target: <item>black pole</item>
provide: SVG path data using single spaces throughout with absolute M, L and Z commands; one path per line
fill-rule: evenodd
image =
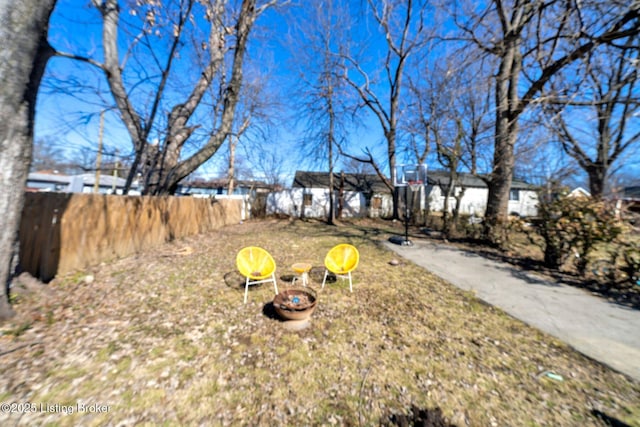
M 409 223 L 411 215 L 411 211 L 409 208 L 409 195 L 408 185 L 405 185 L 404 196 L 405 201 L 404 214 L 404 222 L 405 228 L 404 239 L 400 236 L 393 236 L 389 238 L 390 241 L 396 244 L 404 246 L 412 246 L 413 244 L 409 239 L 408 235 Z M 399 192 L 400 190 L 399 186 L 395 186 L 396 195 L 400 196 Z
M 409 185 L 405 186 L 405 244 L 409 246 L 410 242 L 408 236 L 409 220 L 409 216 L 408 195 L 408 186 Z

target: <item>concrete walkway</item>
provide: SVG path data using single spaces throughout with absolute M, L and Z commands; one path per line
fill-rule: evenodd
M 594 296 L 583 290 L 546 280 L 534 273 L 524 271 L 509 264 L 497 262 L 472 253 L 441 244 L 413 239 L 414 246 L 402 246 L 385 241 L 387 247 L 404 258 L 426 269 L 462 289 L 474 292 L 477 297 L 522 321 L 560 339 L 582 353 L 614 369 L 640 381 L 640 311 L 618 305 Z

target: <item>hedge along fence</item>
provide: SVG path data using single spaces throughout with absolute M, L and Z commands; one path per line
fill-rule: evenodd
M 64 274 L 77 269 L 83 269 L 107 260 L 125 256 L 177 238 L 208 232 L 230 224 L 238 223 L 241 219 L 241 200 L 220 200 L 184 197 L 119 196 L 59 193 L 26 193 L 20 229 L 20 268 L 47 283 L 58 274 Z

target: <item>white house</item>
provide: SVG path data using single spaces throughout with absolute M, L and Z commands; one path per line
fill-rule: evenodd
M 264 216 L 265 212 L 265 201 L 268 194 L 274 187 L 274 186 L 261 181 L 247 180 L 235 180 L 234 185 L 233 194 L 229 195 L 228 192 L 230 181 L 226 178 L 209 180 L 195 179 L 182 181 L 177 188 L 176 195 L 183 196 L 189 196 L 201 198 L 209 198 L 233 200 L 238 200 L 242 201 L 241 219 L 245 220 L 253 216 Z
M 458 174 L 458 184 L 454 189 L 454 194 L 458 194 L 463 187 L 465 190 L 461 202 L 460 213 L 479 216 L 484 216 L 487 204 L 488 194 L 488 188 L 486 182 L 482 178 L 469 174 Z M 537 215 L 538 193 L 533 185 L 514 179 L 512 183 L 509 198 L 508 213 L 526 217 Z M 450 180 L 449 171 L 430 171 L 427 176 L 427 185 L 426 190 L 430 211 L 442 211 L 444 207 L 445 196 Z M 449 197 L 449 209 L 452 210 L 456 202 L 455 197 Z
M 389 190 L 377 175 L 369 174 L 354 174 L 343 173 L 334 175 L 334 192 L 336 213 L 341 210 L 343 217 L 390 217 L 392 212 L 392 199 Z M 266 214 L 282 214 L 295 217 L 324 218 L 328 215 L 329 203 L 329 174 L 325 172 L 309 172 L 297 171 L 291 189 L 270 193 L 267 198 Z M 488 195 L 488 187 L 484 180 L 476 176 L 468 174 L 459 174 L 458 183 L 454 191 L 458 195 L 462 187 L 466 188 L 461 202 L 461 214 L 484 216 Z M 508 213 L 526 217 L 537 215 L 538 194 L 534 186 L 519 180 L 513 180 L 510 193 Z M 424 188 L 425 198 L 429 202 L 429 211 L 443 211 L 445 195 L 450 178 L 448 171 L 430 171 L 427 176 L 427 184 Z M 449 201 L 450 210 L 455 206 L 455 198 L 451 197 Z
M 574 198 L 589 198 L 591 197 L 591 193 L 587 190 L 582 187 L 577 187 L 570 191 L 567 195 L 567 197 Z
M 96 180 L 95 174 L 90 174 L 68 175 L 58 173 L 55 171 L 45 171 L 41 172 L 33 172 L 28 174 L 27 185 L 27 191 L 41 192 L 46 191 L 52 191 L 72 193 L 93 193 Z M 104 174 L 101 174 L 99 178 L 99 193 L 104 194 L 122 194 L 126 181 L 125 179 Z M 134 182 L 133 189 L 129 191 L 129 195 L 137 195 L 141 194 L 137 190 L 137 183 Z
M 633 184 L 629 186 L 624 187 L 622 196 L 621 201 L 621 205 L 626 207 L 626 209 L 632 212 L 640 213 L 640 181 L 638 181 Z
M 176 192 L 177 195 L 189 195 L 199 197 L 215 197 L 221 195 L 228 195 L 229 179 L 225 178 L 208 180 L 200 179 L 184 180 L 179 183 Z M 235 180 L 234 185 L 233 195 L 244 196 L 250 196 L 255 197 L 257 194 L 270 192 L 273 187 L 261 181 L 247 180 Z
M 336 216 L 349 217 L 385 217 L 391 215 L 392 203 L 391 195 L 388 189 L 379 177 L 373 174 L 335 173 L 333 194 Z M 292 189 L 270 193 L 267 198 L 267 214 L 282 214 L 296 217 L 309 218 L 327 218 L 329 210 L 329 174 L 325 172 L 314 172 L 296 171 L 293 183 Z

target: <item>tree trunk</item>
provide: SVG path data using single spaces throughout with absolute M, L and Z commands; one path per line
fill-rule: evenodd
M 392 123 L 389 131 L 386 136 L 388 148 L 388 161 L 390 172 L 390 180 L 393 185 L 397 181 L 396 176 L 396 133 L 395 124 Z M 392 219 L 400 219 L 399 210 L 399 201 L 398 192 L 394 189 L 392 192 Z M 395 114 L 391 114 L 392 120 L 394 120 Z
M 11 276 L 12 257 L 17 256 L 14 251 L 24 200 L 24 192 L 32 152 L 34 120 L 37 91 L 48 60 L 53 52 L 47 41 L 47 34 L 49 17 L 55 4 L 55 0 L 25 0 L 17 2 L 0 2 L 0 37 L 4 42 L 0 62 L 0 169 L 2 173 L 0 177 L 0 210 L 3 214 L 0 229 L 0 279 L 3 285 L 0 294 L 0 320 L 11 317 L 13 313 L 8 299 Z
M 502 244 L 504 239 L 504 230 L 508 217 L 508 205 L 514 162 L 514 146 L 517 133 L 509 132 L 497 134 L 494 158 L 494 167 L 490 182 L 488 184 L 488 194 L 487 207 L 485 217 L 485 234 L 489 242 L 498 245 Z
M 589 180 L 589 184 L 591 196 L 598 199 L 602 198 L 604 194 L 607 171 L 605 166 L 601 164 L 591 164 L 587 169 L 588 176 Z
M 445 188 L 446 188 L 444 196 L 444 200 L 442 217 L 443 221 L 443 231 L 446 236 L 449 237 L 450 229 L 450 218 L 451 216 L 449 212 L 450 205 L 449 200 L 453 192 L 453 183 L 451 179 L 449 183 Z
M 521 58 L 519 52 L 519 41 L 515 39 L 510 41 L 506 49 L 506 53 L 502 58 L 496 80 L 495 98 L 496 106 L 495 142 L 494 149 L 493 169 L 488 187 L 488 194 L 487 207 L 485 215 L 485 235 L 492 244 L 499 245 L 503 243 L 506 222 L 508 217 L 508 203 L 514 165 L 514 148 L 518 133 L 518 113 L 515 109 L 519 102 L 518 89 L 519 76 L 521 71 Z
M 329 210 L 327 218 L 327 223 L 334 226 L 335 222 L 334 193 L 334 176 L 333 172 L 334 168 L 333 159 L 333 151 L 335 132 L 335 122 L 336 118 L 333 106 L 333 88 L 330 82 L 328 88 L 327 102 L 329 121 L 328 150 L 329 181 Z
M 455 206 L 453 211 L 452 220 L 452 232 L 456 233 L 458 225 L 460 222 L 460 213 L 462 204 L 462 200 L 466 191 L 466 187 L 461 186 L 460 191 L 455 196 Z
M 340 181 L 338 193 L 338 206 L 336 216 L 336 218 L 342 219 L 342 214 L 345 201 L 344 198 L 344 186 L 345 182 L 344 177 L 344 173 L 345 172 L 341 171 L 340 176 Z
M 228 177 L 228 189 L 227 194 L 232 196 L 235 186 L 235 155 L 238 139 L 237 135 L 234 141 L 234 135 L 230 135 L 229 140 L 229 161 L 227 177 Z

